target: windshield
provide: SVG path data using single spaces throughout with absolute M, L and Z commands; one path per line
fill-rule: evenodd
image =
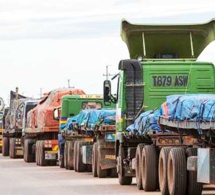
M 83 102 L 82 104 L 82 108 L 83 110 L 88 109 L 101 109 L 102 107 L 102 106 L 101 102 Z

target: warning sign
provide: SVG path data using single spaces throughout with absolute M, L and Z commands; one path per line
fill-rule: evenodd
M 115 138 L 116 134 L 114 133 L 107 133 L 106 132 L 105 137 L 106 142 L 115 142 Z

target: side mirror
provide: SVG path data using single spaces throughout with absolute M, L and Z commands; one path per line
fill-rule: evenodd
M 55 108 L 57 109 L 54 109 L 53 118 L 54 120 L 58 120 L 59 122 L 59 108 Z
M 103 86 L 103 92 L 104 104 L 112 102 L 111 101 L 111 82 L 109 80 L 105 80 Z

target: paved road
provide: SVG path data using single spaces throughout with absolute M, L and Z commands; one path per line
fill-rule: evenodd
M 60 169 L 59 167 L 40 167 L 33 163 L 26 163 L 21 159 L 11 159 L 8 157 L 4 157 L 0 155 L 0 195 L 80 195 L 107 195 L 115 195 L 113 194 L 122 195 L 120 194 L 126 195 L 130 194 L 135 195 L 160 195 L 160 192 L 149 192 L 139 191 L 136 187 L 134 178 L 134 185 L 128 186 L 119 186 L 117 178 L 104 178 L 106 179 L 93 178 L 91 173 L 77 173 L 73 171 L 68 171 L 64 169 Z M 207 190 L 202 194 L 215 194 L 215 190 L 214 192 Z

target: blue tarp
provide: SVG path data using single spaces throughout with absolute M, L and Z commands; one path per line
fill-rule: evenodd
M 131 134 L 135 134 L 137 133 L 143 135 L 147 134 L 148 131 L 153 130 L 157 131 L 161 131 L 157 121 L 158 121 L 158 118 L 161 114 L 160 109 L 156 110 L 153 110 L 147 111 L 141 114 L 135 121 L 133 125 L 128 126 L 126 130 L 130 132 Z
M 160 128 L 158 124 L 158 120 L 159 116 L 166 116 L 171 120 L 183 121 L 184 120 L 190 120 L 199 122 L 200 121 L 206 121 L 215 120 L 215 95 L 213 94 L 189 94 L 187 95 L 171 95 L 166 97 L 166 101 L 161 105 L 160 109 L 154 111 L 150 110 L 143 113 L 133 122 L 135 123 L 131 125 L 125 129 L 131 133 L 131 134 L 135 134 L 137 133 L 143 135 L 147 134 L 147 132 L 151 130 L 160 131 Z
M 65 123 L 63 131 L 70 131 L 74 129 L 73 125 L 84 126 L 88 128 L 88 129 L 92 129 L 97 125 L 106 124 L 111 125 L 115 125 L 116 120 L 115 119 L 116 115 L 116 111 L 112 109 L 104 109 L 98 110 L 92 109 L 88 109 L 86 110 L 82 110 L 78 115 L 68 119 L 66 125 Z
M 210 120 L 215 119 L 215 112 L 214 114 L 215 108 L 215 95 L 211 94 L 191 94 L 189 95 L 175 95 L 167 96 L 166 100 L 168 112 L 168 116 L 170 116 L 172 120 L 173 119 L 178 120 Z M 161 113 L 163 114 L 165 113 L 164 109 L 165 108 L 161 106 Z

